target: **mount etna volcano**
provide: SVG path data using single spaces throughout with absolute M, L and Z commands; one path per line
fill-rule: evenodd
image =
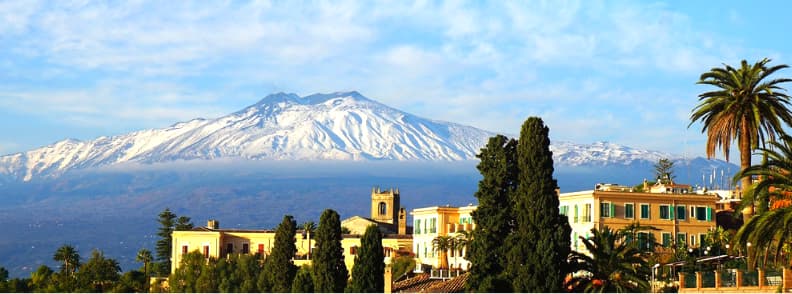
M 134 262 L 135 253 L 142 247 L 153 249 L 157 230 L 156 215 L 168 206 L 177 214 L 191 217 L 196 225 L 204 225 L 207 219 L 218 219 L 223 227 L 273 228 L 286 213 L 295 216 L 298 222 L 316 221 L 324 208 L 336 209 L 343 217 L 368 214 L 371 186 L 398 187 L 402 193 L 402 205 L 410 210 L 418 207 L 475 203 L 474 195 L 480 176 L 476 168 L 476 155 L 494 133 L 468 126 L 424 118 L 389 107 L 354 91 L 304 96 L 281 93 L 273 94 L 239 111 L 214 119 L 194 119 L 167 127 L 84 141 L 68 139 L 32 150 L 0 157 L 0 220 L 8 237 L 0 239 L 0 265 L 10 269 L 12 276 L 28 276 L 40 263 L 56 267 L 51 254 L 62 244 L 74 244 L 84 257 L 94 248 L 103 249 L 108 256 L 119 260 L 124 270 L 141 265 Z M 589 189 L 598 181 L 633 185 L 653 176 L 651 166 L 662 158 L 674 159 L 678 182 L 713 186 L 735 172 L 736 166 L 720 161 L 691 158 L 604 142 L 585 144 L 553 142 L 556 175 L 562 192 Z

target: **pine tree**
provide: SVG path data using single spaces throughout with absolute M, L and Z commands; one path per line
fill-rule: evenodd
M 177 216 L 168 209 L 167 207 L 164 211 L 159 214 L 159 219 L 160 227 L 157 234 L 160 238 L 156 243 L 156 247 L 157 259 L 160 263 L 159 270 L 159 274 L 166 274 L 170 271 L 171 267 L 172 234 Z
M 471 262 L 470 276 L 467 280 L 466 287 L 468 291 L 477 292 L 511 292 L 511 285 L 504 276 L 504 271 L 507 263 L 505 247 L 503 245 L 503 236 L 508 236 L 512 229 L 511 202 L 511 196 L 517 187 L 517 178 L 516 151 L 517 141 L 499 135 L 490 138 L 486 146 L 477 157 L 481 160 L 477 167 L 483 177 L 479 184 L 479 188 L 475 195 L 478 200 L 478 207 L 472 214 L 476 227 L 472 233 L 473 237 L 470 241 L 466 258 Z
M 295 279 L 292 285 L 292 293 L 310 293 L 314 292 L 313 282 L 311 272 L 311 268 L 308 266 L 302 266 L 298 271 L 295 277 Z
M 665 183 L 665 184 L 669 183 L 676 177 L 673 173 L 673 168 L 674 162 L 666 158 L 661 158 L 654 166 L 655 172 L 655 176 L 658 180 L 659 183 Z
M 267 257 L 267 261 L 264 266 L 260 279 L 264 279 L 261 284 L 269 286 L 269 289 L 260 289 L 263 291 L 268 291 L 281 293 L 291 291 L 293 282 L 297 269 L 292 260 L 297 251 L 295 243 L 296 226 L 296 222 L 292 216 L 286 215 L 276 231 L 274 245 L 271 254 Z
M 509 262 L 507 268 L 515 292 L 561 292 L 563 279 L 566 274 L 566 260 L 570 251 L 569 235 L 571 230 L 566 219 L 559 214 L 559 201 L 556 192 L 557 184 L 553 176 L 553 166 L 552 153 L 549 149 L 550 142 L 548 134 L 549 130 L 540 118 L 531 117 L 523 124 L 517 147 L 518 179 L 518 186 L 513 198 L 514 205 L 515 229 L 511 236 L 507 239 L 508 257 Z
M 331 209 L 327 209 L 322 213 L 315 238 L 315 243 L 317 249 L 312 257 L 314 286 L 314 291 L 320 293 L 339 292 L 343 292 L 347 282 L 348 276 L 348 272 L 344 262 L 343 249 L 341 243 L 342 238 L 340 220 L 338 213 Z
M 174 226 L 174 230 L 180 231 L 189 230 L 193 228 L 194 226 L 192 222 L 191 223 L 191 218 L 186 216 L 179 216 L 176 220 Z
M 361 240 L 361 245 L 358 251 L 352 271 L 352 280 L 348 292 L 361 293 L 380 293 L 384 291 L 384 271 L 385 267 L 381 233 L 376 225 L 370 225 L 366 230 Z

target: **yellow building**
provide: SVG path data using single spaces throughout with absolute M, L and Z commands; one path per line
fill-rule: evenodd
M 594 190 L 566 193 L 559 194 L 560 213 L 566 215 L 572 228 L 572 249 L 583 253 L 586 249 L 578 237 L 588 237 L 592 228 L 599 229 L 606 226 L 617 230 L 636 222 L 645 225 L 656 227 L 657 231 L 642 232 L 639 236 L 639 243 L 649 239 L 647 234 L 653 234 L 654 240 L 664 246 L 671 246 L 675 244 L 686 244 L 691 247 L 698 247 L 702 242 L 708 230 L 716 228 L 715 211 L 717 196 L 691 193 L 690 186 L 684 185 L 676 185 L 651 189 L 643 189 L 647 191 L 663 191 L 663 193 L 644 193 L 634 192 L 628 187 L 598 184 Z
M 171 272 L 175 272 L 184 254 L 195 251 L 203 253 L 206 258 L 223 258 L 230 254 L 260 254 L 267 257 L 274 246 L 275 231 L 271 230 L 237 229 L 222 229 L 217 220 L 209 220 L 206 227 L 197 227 L 191 230 L 183 231 L 173 231 L 172 236 L 172 248 L 171 255 L 172 267 Z M 341 226 L 348 226 L 353 233 L 343 235 L 342 246 L 344 250 L 345 261 L 348 271 L 352 268 L 357 249 L 360 245 L 360 239 L 367 226 L 371 224 L 377 225 L 384 234 L 382 241 L 386 264 L 390 263 L 391 259 L 399 255 L 411 255 L 412 241 L 412 236 L 408 234 L 404 209 L 399 206 L 399 191 L 393 189 L 383 192 L 376 188 L 372 192 L 371 198 L 372 206 L 372 218 L 364 218 L 356 216 L 343 221 Z M 295 265 L 311 264 L 308 257 L 309 249 L 315 247 L 315 241 L 304 234 L 303 230 L 297 230 L 295 237 L 295 243 L 297 250 L 294 260 Z
M 461 230 L 470 232 L 475 228 L 471 214 L 477 207 L 471 205 L 462 207 L 439 206 L 416 209 L 412 210 L 410 214 L 413 216 L 413 239 L 412 250 L 415 254 L 417 265 L 430 266 L 434 268 L 439 267 L 439 253 L 434 250 L 432 241 L 439 236 L 457 236 Z M 469 268 L 469 263 L 464 257 L 464 251 L 456 251 L 452 250 L 448 252 L 448 261 L 449 267 L 465 269 Z

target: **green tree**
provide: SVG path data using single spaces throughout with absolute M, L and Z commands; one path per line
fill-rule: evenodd
M 259 287 L 263 291 L 269 291 L 282 293 L 291 291 L 292 287 L 292 283 L 296 274 L 297 268 L 292 261 L 297 251 L 295 243 L 295 237 L 297 224 L 291 215 L 286 215 L 279 226 L 277 227 L 274 244 L 272 251 L 264 265 L 264 268 L 260 275 L 260 280 Z M 264 289 L 268 285 L 269 289 Z
M 106 258 L 101 251 L 94 249 L 91 254 L 91 256 L 80 268 L 78 275 L 79 284 L 82 291 L 93 292 L 102 292 L 109 291 L 120 278 L 121 269 L 119 263 L 115 260 L 110 258 Z
M 50 268 L 45 265 L 40 265 L 31 275 L 31 286 L 31 290 L 35 292 L 58 292 L 52 280 L 53 279 L 54 271 Z
M 654 165 L 655 173 L 655 178 L 658 179 L 662 183 L 667 184 L 671 182 L 675 177 L 673 169 L 674 162 L 666 158 L 662 158 Z
M 473 230 L 466 259 L 471 262 L 470 275 L 466 282 L 466 290 L 474 292 L 512 292 L 511 285 L 503 274 L 507 263 L 506 248 L 503 244 L 503 237 L 509 235 L 513 227 L 512 206 L 511 196 L 517 188 L 517 170 L 516 153 L 517 141 L 500 135 L 490 138 L 487 144 L 477 156 L 480 160 L 477 167 L 482 176 L 478 190 L 474 195 L 478 200 L 478 207 L 471 215 L 477 227 Z
M 191 218 L 186 216 L 179 216 L 176 220 L 174 226 L 174 230 L 180 231 L 191 230 L 194 226 L 192 222 L 191 223 Z
M 61 262 L 61 273 L 72 277 L 81 264 L 79 262 L 80 258 L 79 254 L 73 246 L 69 245 L 64 245 L 58 248 L 54 254 L 53 259 L 57 261 Z
M 314 293 L 313 281 L 311 273 L 311 270 L 310 266 L 302 266 L 298 271 L 295 277 L 295 279 L 292 285 L 292 293 Z
M 454 236 L 436 236 L 432 241 L 433 250 L 438 253 L 439 259 L 439 269 L 448 269 L 448 251 L 453 250 L 454 246 Z
M 612 230 L 606 226 L 600 230 L 592 229 L 592 236 L 588 238 L 580 237 L 589 254 L 575 252 L 569 257 L 570 263 L 575 271 L 581 271 L 587 273 L 574 275 L 567 285 L 574 291 L 615 293 L 628 292 L 648 292 L 650 287 L 647 278 L 650 268 L 647 263 L 650 253 L 641 250 L 624 242 L 625 236 Z
M 144 248 L 139 250 L 136 256 L 136 262 L 140 262 L 143 263 L 143 274 L 145 278 L 145 283 L 146 287 L 147 287 L 150 275 L 149 274 L 149 263 L 153 261 L 153 257 L 151 252 L 147 249 Z
M 517 146 L 518 186 L 513 198 L 513 212 L 516 223 L 514 231 L 506 240 L 508 250 L 508 271 L 512 280 L 513 290 L 517 292 L 560 292 L 567 270 L 565 264 L 570 251 L 570 237 L 571 229 L 565 216 L 559 214 L 559 201 L 556 192 L 557 184 L 553 176 L 553 162 L 550 150 L 549 130 L 540 118 L 531 117 L 523 124 Z
M 361 245 L 355 260 L 352 270 L 352 279 L 349 288 L 350 292 L 361 293 L 380 293 L 384 291 L 384 271 L 385 267 L 384 260 L 384 253 L 382 243 L 382 237 L 378 228 L 376 225 L 370 225 L 366 230 L 361 240 Z
M 777 256 L 781 255 L 784 246 L 792 240 L 792 206 L 788 206 L 792 201 L 789 192 L 792 188 L 792 137 L 784 136 L 777 142 L 770 142 L 771 148 L 758 148 L 767 156 L 767 160 L 761 164 L 752 166 L 738 173 L 734 178 L 758 176 L 763 179 L 745 193 L 744 201 L 751 203 L 757 203 L 760 208 L 756 217 L 752 218 L 741 227 L 734 237 L 734 244 L 743 248 L 749 242 L 754 245 L 754 249 L 749 252 L 751 264 L 749 267 L 753 268 L 759 256 L 765 249 Z
M 112 292 L 117 293 L 144 293 L 149 292 L 147 288 L 147 282 L 148 278 L 143 272 L 136 270 L 132 270 L 123 274 L 116 285 L 113 287 Z
M 337 212 L 328 208 L 322 213 L 316 234 L 315 239 L 317 249 L 312 258 L 312 265 L 314 284 L 314 290 L 319 293 L 338 292 L 344 291 L 348 277 L 348 272 L 344 260 L 343 248 L 341 244 L 342 236 L 341 231 L 340 218 Z
M 784 134 L 783 127 L 792 125 L 792 113 L 788 108 L 791 99 L 780 85 L 792 79 L 782 78 L 767 80 L 770 75 L 789 66 L 783 64 L 770 67 L 766 66 L 771 60 L 766 58 L 751 65 L 743 59 L 738 69 L 728 65 L 714 68 L 700 76 L 698 84 L 711 85 L 717 89 L 698 95 L 700 104 L 693 109 L 690 126 L 698 120 L 703 124 L 702 132 L 707 132 L 706 154 L 708 158 L 713 157 L 719 146 L 728 162 L 731 143 L 736 139 L 740 155 L 741 171 L 751 166 L 751 155 L 752 151 L 765 144 L 765 140 L 774 141 L 777 134 Z M 742 180 L 742 188 L 745 192 L 751 185 L 751 179 L 745 176 Z M 745 217 L 750 217 L 753 212 L 747 209 Z
M 169 283 L 171 292 L 176 293 L 197 292 L 196 287 L 197 281 L 202 272 L 206 269 L 207 262 L 202 253 L 196 250 L 183 255 L 179 265 L 176 269 L 174 273 L 169 276 Z
M 416 268 L 416 263 L 414 258 L 408 255 L 398 256 L 393 259 L 391 263 L 393 281 L 396 281 L 404 275 Z
M 165 275 L 170 271 L 171 267 L 172 234 L 177 216 L 168 209 L 167 207 L 164 211 L 159 214 L 159 219 L 160 227 L 157 234 L 160 238 L 156 243 L 156 247 L 157 259 L 159 262 L 158 270 L 160 275 Z
M 315 232 L 316 228 L 316 224 L 312 221 L 306 221 L 308 222 L 304 222 L 301 226 L 305 234 L 308 241 L 308 248 L 307 259 L 311 259 L 311 253 L 312 249 L 311 242 L 311 235 Z

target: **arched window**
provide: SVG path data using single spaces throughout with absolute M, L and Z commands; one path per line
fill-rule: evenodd
M 387 207 L 386 203 L 382 202 L 380 202 L 379 205 L 379 214 L 382 215 L 386 215 L 387 213 Z

